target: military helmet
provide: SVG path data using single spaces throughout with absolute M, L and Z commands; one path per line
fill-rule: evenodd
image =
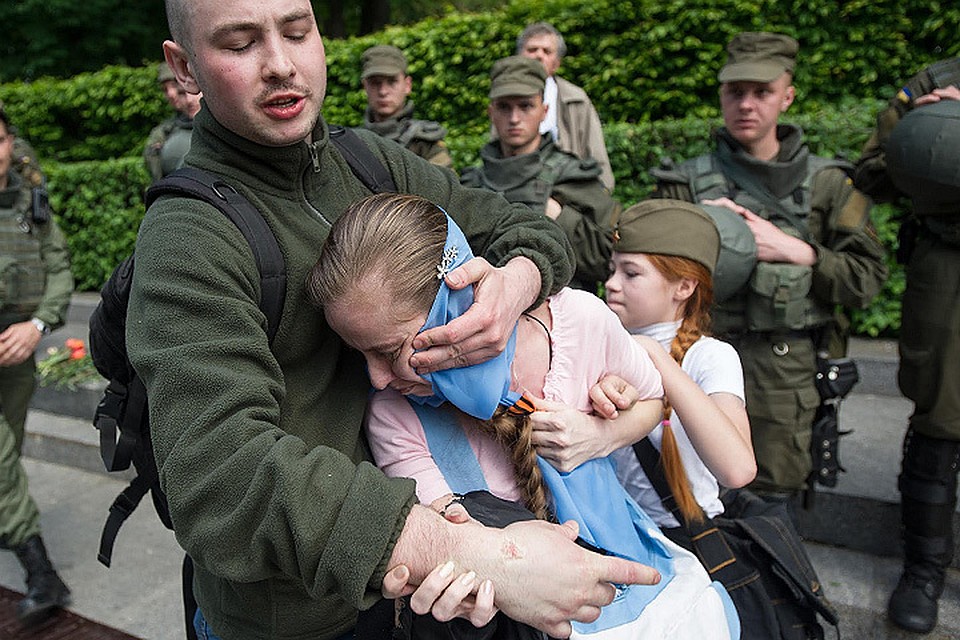
M 715 302 L 722 302 L 744 287 L 747 283 L 757 263 L 757 248 L 754 236 L 742 217 L 727 207 L 700 204 L 701 208 L 712 218 L 717 227 L 720 237 L 720 250 L 713 276 Z
M 960 101 L 942 100 L 935 103 L 918 107 L 907 113 L 892 131 L 886 147 L 886 158 L 888 173 L 896 187 L 912 198 L 916 213 L 930 215 L 957 213 L 960 202 Z

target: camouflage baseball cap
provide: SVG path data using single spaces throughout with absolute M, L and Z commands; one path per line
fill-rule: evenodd
M 159 84 L 163 84 L 169 81 L 176 81 L 177 79 L 174 73 L 170 67 L 165 61 L 161 61 L 158 66 L 157 75 L 157 80 Z
M 738 81 L 771 82 L 785 72 L 793 72 L 799 47 L 798 42 L 790 36 L 782 34 L 763 32 L 744 32 L 735 36 L 727 47 L 728 57 L 724 66 L 717 76 L 721 83 Z
M 365 79 L 371 76 L 388 76 L 392 77 L 398 74 L 407 75 L 407 61 L 403 52 L 397 47 L 390 45 L 376 45 L 364 51 L 361 57 L 362 71 L 361 79 Z
M 682 201 L 669 199 L 649 199 L 629 207 L 614 221 L 613 250 L 619 252 L 669 255 L 688 258 L 704 265 L 712 274 L 716 266 L 720 248 L 720 236 L 715 222 L 700 206 Z
M 546 80 L 546 70 L 540 61 L 522 56 L 516 55 L 501 59 L 495 62 L 490 72 L 491 82 L 489 97 L 493 99 L 509 96 L 530 96 L 543 93 Z

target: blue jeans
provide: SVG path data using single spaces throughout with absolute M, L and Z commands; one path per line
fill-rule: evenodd
M 194 620 L 194 626 L 199 640 L 222 640 L 211 628 L 204 617 L 201 610 L 198 607 Z M 338 640 L 353 640 L 354 634 L 352 630 L 335 639 Z

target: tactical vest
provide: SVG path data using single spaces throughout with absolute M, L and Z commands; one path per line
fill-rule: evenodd
M 191 120 L 189 123 L 182 123 L 172 131 L 163 144 L 159 154 L 160 160 L 160 168 L 163 176 L 168 175 L 182 166 L 185 157 L 190 148 L 193 128 Z
M 10 182 L 8 189 L 0 192 L 0 265 L 0 324 L 6 325 L 28 319 L 42 302 L 46 281 L 46 274 L 41 257 L 41 228 L 33 219 L 31 213 L 31 187 L 12 171 L 9 175 Z
M 408 121 L 408 124 L 396 139 L 400 145 L 406 147 L 414 141 L 419 140 L 432 143 L 440 141 L 445 137 L 446 131 L 439 123 L 432 121 L 418 120 L 414 119 Z
M 540 213 L 544 213 L 547 201 L 550 196 L 557 181 L 563 173 L 566 163 L 573 158 L 564 153 L 553 153 L 540 163 L 540 169 L 533 179 L 511 187 L 504 189 L 502 184 L 495 184 L 489 181 L 483 167 L 476 167 L 464 174 L 464 183 L 468 186 L 475 186 L 471 183 L 476 180 L 476 185 L 501 194 L 511 203 L 521 203 Z M 528 158 L 532 163 L 535 158 Z M 535 152 L 538 157 L 540 152 Z
M 758 262 L 745 287 L 725 301 L 716 305 L 712 313 L 714 329 L 718 334 L 752 331 L 809 330 L 826 325 L 833 320 L 833 307 L 814 298 L 812 290 L 812 267 L 794 264 Z M 808 242 L 813 240 L 809 226 L 812 198 L 811 188 L 815 175 L 826 168 L 850 169 L 849 164 L 838 160 L 809 156 L 806 175 L 798 187 L 790 194 L 776 202 L 779 211 L 771 211 L 772 206 L 753 194 L 741 189 L 721 171 L 714 154 L 706 154 L 682 163 L 676 172 L 688 178 L 687 183 L 694 201 L 727 197 L 767 219 L 784 232 Z

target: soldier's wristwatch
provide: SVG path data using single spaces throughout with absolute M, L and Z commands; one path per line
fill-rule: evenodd
M 42 335 L 46 335 L 50 333 L 51 329 L 46 323 L 39 319 L 34 317 L 30 319 L 33 324 Z

